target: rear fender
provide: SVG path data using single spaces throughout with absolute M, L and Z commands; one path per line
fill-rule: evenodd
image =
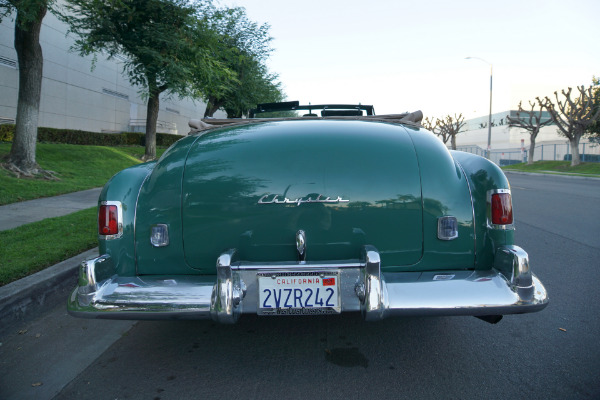
M 482 157 L 469 153 L 457 151 L 451 151 L 452 156 L 462 168 L 468 180 L 472 195 L 475 219 L 476 249 L 476 269 L 489 269 L 494 263 L 494 256 L 497 249 L 501 247 L 514 245 L 514 225 L 501 228 L 488 226 L 487 206 L 489 192 L 500 190 L 510 190 L 510 184 L 503 172 L 496 164 Z
M 128 168 L 114 175 L 105 185 L 99 197 L 99 206 L 103 201 L 117 202 L 121 203 L 123 222 L 123 227 L 122 234 L 119 238 L 107 239 L 99 237 L 99 250 L 100 254 L 110 255 L 108 256 L 117 263 L 111 265 L 112 271 L 107 270 L 103 271 L 103 275 L 109 275 L 97 278 L 106 278 L 114 274 L 122 276 L 134 276 L 136 271 L 135 262 L 135 254 L 134 239 L 136 206 L 140 189 L 144 181 L 151 173 L 157 162 L 153 161 Z

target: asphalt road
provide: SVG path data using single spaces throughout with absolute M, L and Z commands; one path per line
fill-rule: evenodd
M 245 316 L 234 326 L 217 325 L 209 321 L 137 322 L 76 320 L 65 315 L 63 305 L 18 329 L 29 329 L 20 335 L 15 327 L 1 339 L 0 356 L 0 398 L 52 398 L 57 392 L 56 399 L 174 399 L 219 398 L 268 399 L 295 398 L 352 399 L 356 398 L 467 399 L 595 399 L 600 398 L 600 324 L 599 319 L 600 283 L 600 181 L 548 176 L 533 176 L 510 174 L 516 222 L 516 242 L 529 253 L 532 268 L 544 283 L 550 294 L 550 305 L 540 313 L 507 316 L 495 326 L 471 317 L 404 318 L 365 324 L 358 315 L 310 318 L 264 318 Z

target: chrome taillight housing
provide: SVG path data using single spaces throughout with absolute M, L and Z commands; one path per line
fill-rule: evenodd
M 488 226 L 497 229 L 511 229 L 513 226 L 513 214 L 511 194 L 510 189 L 496 189 L 488 192 L 487 198 L 488 214 Z
M 109 240 L 121 237 L 123 230 L 123 215 L 121 202 L 117 201 L 104 201 L 100 203 L 98 211 L 98 230 L 99 238 Z

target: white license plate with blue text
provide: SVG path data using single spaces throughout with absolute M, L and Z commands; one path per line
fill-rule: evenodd
M 336 314 L 341 312 L 341 305 L 339 285 L 339 271 L 330 272 L 282 272 L 274 273 L 268 272 L 258 273 L 258 282 L 259 294 L 258 315 L 303 315 Z

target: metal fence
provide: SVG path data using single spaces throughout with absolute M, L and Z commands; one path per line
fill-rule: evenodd
M 555 161 L 570 160 L 571 154 L 570 143 L 543 143 L 535 145 L 534 157 L 534 161 L 546 161 L 550 160 Z M 527 162 L 529 155 L 529 145 L 523 149 L 519 148 L 499 149 L 490 151 L 490 160 L 500 166 L 523 162 Z M 600 162 L 600 144 L 585 142 L 579 144 L 579 150 L 582 162 Z M 479 146 L 471 145 L 473 146 L 457 146 L 457 150 L 468 152 L 485 157 L 487 151 Z

